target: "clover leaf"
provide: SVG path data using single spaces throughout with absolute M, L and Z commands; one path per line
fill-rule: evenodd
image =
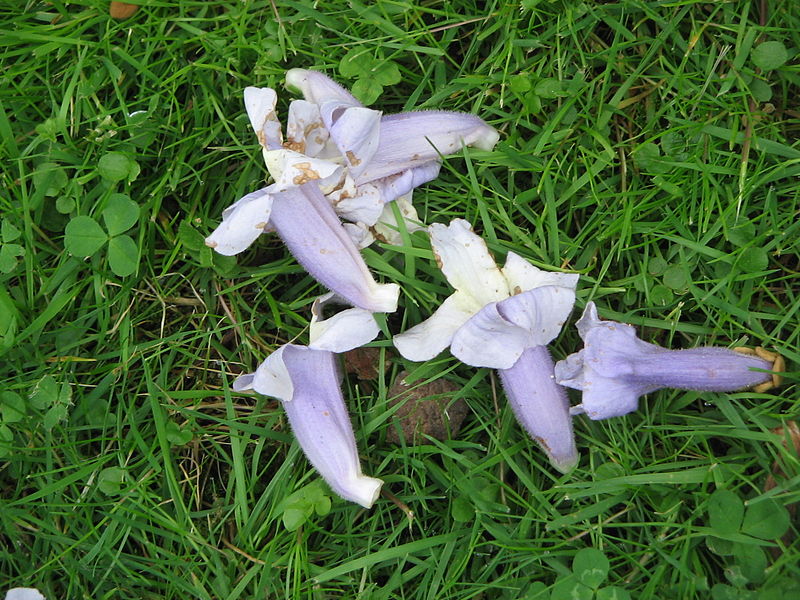
M 91 216 L 77 216 L 70 220 L 65 229 L 65 247 L 71 254 L 84 258 L 92 256 L 104 246 L 108 244 L 108 259 L 110 268 L 117 276 L 124 277 L 131 275 L 138 269 L 139 250 L 133 239 L 123 233 L 135 225 L 139 217 L 140 207 L 125 194 L 112 194 L 102 215 L 106 230 Z

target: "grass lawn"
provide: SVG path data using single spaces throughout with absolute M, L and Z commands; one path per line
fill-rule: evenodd
M 800 500 L 797 419 L 800 344 L 800 4 L 794 1 L 526 0 L 519 2 L 363 0 L 152 0 L 127 20 L 113 20 L 101 0 L 3 3 L 0 14 L 0 589 L 35 586 L 50 599 L 510 599 L 781 599 L 800 597 L 800 543 L 794 509 Z M 573 318 L 550 349 L 557 360 L 581 347 L 573 324 L 586 302 L 594 299 L 603 317 L 635 324 L 642 339 L 668 347 L 763 345 L 786 357 L 784 386 L 769 391 L 720 394 L 666 390 L 647 395 L 636 413 L 606 421 L 574 420 L 581 463 L 567 476 L 556 472 L 514 419 L 494 371 L 462 365 L 447 352 L 426 363 L 408 363 L 393 350 L 390 337 L 427 318 L 451 292 L 421 231 L 399 246 L 377 243 L 363 253 L 376 278 L 402 286 L 399 312 L 381 317 L 371 377 L 346 376 L 343 385 L 365 472 L 384 480 L 387 493 L 368 511 L 334 496 L 303 457 L 278 400 L 231 391 L 232 381 L 286 341 L 306 343 L 311 301 L 324 291 L 269 234 L 235 258 L 221 257 L 202 244 L 231 202 L 264 184 L 267 173 L 242 103 L 243 88 L 252 84 L 278 89 L 281 118 L 293 96 L 282 85 L 292 66 L 323 71 L 387 114 L 416 108 L 475 112 L 502 133 L 494 151 L 470 150 L 446 158 L 440 178 L 415 190 L 414 203 L 424 223 L 468 219 L 500 261 L 511 250 L 539 266 L 581 274 Z M 391 387 L 404 369 L 415 382 L 448 381 L 448 402 L 466 402 L 464 427 L 451 439 L 396 444 Z

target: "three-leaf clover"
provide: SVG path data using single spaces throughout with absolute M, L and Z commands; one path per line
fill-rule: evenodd
M 21 232 L 9 220 L 4 219 L 0 225 L 0 241 L 3 243 L 0 246 L 0 272 L 7 274 L 13 271 L 16 267 L 19 259 L 25 255 L 25 248 L 21 245 L 14 242 L 21 236 Z
M 108 244 L 108 257 L 110 269 L 117 275 L 123 278 L 137 271 L 139 259 L 139 250 L 133 239 L 124 233 L 137 223 L 139 216 L 139 207 L 126 194 L 112 194 L 102 216 L 106 228 L 105 231 L 95 219 L 86 215 L 75 217 L 67 224 L 65 231 L 65 246 L 71 254 L 85 258 L 94 255 L 103 245 Z
M 402 79 L 398 64 L 392 61 L 374 57 L 361 49 L 353 49 L 342 58 L 339 65 L 339 71 L 346 78 L 357 78 L 351 89 L 353 95 L 366 105 L 373 104 L 381 94 L 385 86 L 396 84 Z

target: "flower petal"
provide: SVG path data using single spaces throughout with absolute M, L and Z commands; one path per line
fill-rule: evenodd
M 46 600 L 44 596 L 35 588 L 11 588 L 6 593 L 5 600 Z
M 330 204 L 314 181 L 273 195 L 273 204 L 270 222 L 287 247 L 306 271 L 329 289 L 353 305 L 374 312 L 393 312 L 396 308 L 400 288 L 395 284 L 379 284 L 375 282 L 357 248 L 339 220 Z
M 492 258 L 484 241 L 472 231 L 470 224 L 462 219 L 453 219 L 448 226 L 433 223 L 429 228 L 433 252 L 442 271 L 449 282 L 455 289 L 463 292 L 474 300 L 475 306 L 473 313 L 486 304 L 509 297 L 509 290 L 506 280 Z
M 512 367 L 526 349 L 531 346 L 529 332 L 503 318 L 498 311 L 498 303 L 494 302 L 485 306 L 453 334 L 451 345 L 451 353 L 462 362 L 471 366 L 504 369 Z
M 310 157 L 288 149 L 281 149 L 262 152 L 268 170 L 275 181 L 274 185 L 277 190 L 283 191 L 291 187 L 298 186 L 308 182 L 315 182 L 324 194 L 330 192 L 341 182 L 343 175 L 343 169 L 340 165 L 328 160 Z
M 545 346 L 538 346 L 528 349 L 511 368 L 498 371 L 509 402 L 518 420 L 532 438 L 539 444 L 549 457 L 551 464 L 565 474 L 575 467 L 579 459 L 575 443 L 567 396 L 565 390 L 553 381 L 553 362 Z
M 243 251 L 252 244 L 259 235 L 263 233 L 269 221 L 272 208 L 272 196 L 273 186 L 269 186 L 246 195 L 223 212 L 223 221 L 205 241 L 206 245 L 223 255 L 228 256 L 234 255 Z
M 370 184 L 357 187 L 353 196 L 334 193 L 327 197 L 333 201 L 335 212 L 342 218 L 353 222 L 360 223 L 370 226 L 376 223 L 384 209 L 384 205 L 378 188 Z
M 310 340 L 309 347 L 339 353 L 345 352 L 364 345 L 375 339 L 380 331 L 372 312 L 358 308 L 350 308 L 339 312 L 327 319 L 323 319 L 323 309 L 326 304 L 338 302 L 335 294 L 329 293 L 316 299 L 312 305 L 312 317 L 309 327 L 309 334 Z
M 287 402 L 292 400 L 294 393 L 294 385 L 284 362 L 283 355 L 288 345 L 279 348 L 271 354 L 259 365 L 254 373 L 240 375 L 233 383 L 233 389 L 239 392 L 253 390 L 259 393 Z
M 505 265 L 501 270 L 507 281 L 512 294 L 517 294 L 521 292 L 544 286 L 558 286 L 576 290 L 579 274 L 553 272 L 541 270 L 513 252 L 508 252 Z
M 337 101 L 345 103 L 351 106 L 362 106 L 362 104 L 343 87 L 322 73 L 315 71 L 295 68 L 287 71 L 285 79 L 287 86 L 300 90 L 307 101 L 320 105 L 329 101 Z
M 377 498 L 382 484 L 381 480 L 363 475 L 357 450 L 353 431 L 340 388 L 340 378 L 334 353 L 296 345 L 284 345 L 266 360 L 273 362 L 272 371 L 279 370 L 287 375 L 290 381 L 292 393 L 290 401 L 283 400 L 283 405 L 295 436 L 309 461 L 336 493 L 345 499 L 370 508 Z M 278 370 L 275 363 L 281 363 Z M 255 390 L 260 391 L 257 383 Z
M 323 122 L 317 105 L 304 100 L 295 100 L 290 103 L 287 124 L 287 140 L 285 146 L 290 149 L 310 157 L 317 157 L 325 147 L 329 137 L 329 133 Z
M 474 114 L 438 111 L 419 111 L 384 116 L 381 120 L 380 141 L 377 151 L 367 167 L 356 181 L 360 184 L 383 178 L 430 162 L 439 160 L 441 156 L 460 151 L 463 146 L 473 146 L 486 150 L 491 150 L 499 139 L 499 133 Z
M 414 361 L 424 361 L 432 359 L 450 345 L 453 336 L 456 332 L 473 314 L 473 301 L 458 290 L 441 304 L 431 317 L 401 334 L 395 335 L 393 339 L 394 345 L 404 358 Z
M 330 101 L 320 105 L 320 113 L 332 139 L 349 167 L 350 174 L 355 178 L 366 169 L 378 149 L 381 130 L 381 112 L 339 101 Z
M 380 193 L 383 202 L 388 203 L 410 192 L 415 188 L 436 178 L 441 170 L 441 162 L 438 160 L 379 179 L 374 180 L 368 183 L 360 184 L 359 189 L 368 185 L 376 186 Z
M 247 87 L 244 91 L 244 101 L 247 114 L 261 146 L 270 149 L 280 148 L 282 143 L 281 126 L 275 111 L 277 96 L 275 91 L 270 88 Z

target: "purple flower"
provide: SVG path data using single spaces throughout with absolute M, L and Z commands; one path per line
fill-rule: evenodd
M 392 239 L 393 214 L 387 203 L 402 198 L 409 229 L 415 228 L 416 215 L 410 202 L 410 193 L 416 187 L 438 176 L 442 156 L 458 151 L 466 144 L 490 150 L 500 137 L 497 132 L 476 116 L 463 113 L 424 111 L 385 116 L 379 111 L 364 107 L 350 93 L 323 74 L 311 70 L 293 69 L 286 74 L 287 85 L 300 90 L 305 98 L 290 103 L 285 140 L 275 110 L 277 95 L 273 89 L 248 87 L 245 91 L 245 107 L 262 149 L 266 165 L 275 183 L 254 194 L 247 195 L 223 213 L 223 225 L 208 238 L 211 246 L 221 253 L 231 255 L 243 251 L 270 223 L 270 196 L 311 181 L 315 182 L 340 217 L 351 222 L 346 229 L 362 247 L 374 240 L 372 228 L 380 222 L 389 223 L 389 230 L 379 232 L 382 237 Z M 233 234 L 240 226 L 245 228 L 244 234 Z M 253 226 L 264 223 L 262 228 L 253 231 Z
M 639 340 L 632 325 L 599 320 L 594 302 L 589 302 L 576 326 L 585 345 L 582 350 L 557 363 L 555 367 L 556 380 L 559 384 L 582 391 L 582 403 L 572 408 L 572 414 L 585 414 L 596 420 L 624 415 L 637 409 L 639 396 L 663 388 L 674 388 L 688 390 L 726 392 L 752 388 L 762 391 L 780 383 L 780 378 L 771 372 L 783 370 L 783 360 L 778 356 L 759 348 L 754 351 L 743 349 L 732 350 L 718 347 L 702 347 L 679 350 L 670 350 Z
M 374 312 L 393 312 L 396 308 L 400 288 L 395 284 L 379 284 L 374 281 L 357 247 L 343 228 L 338 218 L 315 182 L 310 182 L 279 192 L 270 193 L 266 188 L 242 198 L 235 212 L 205 242 L 217 250 L 229 248 L 243 238 L 254 239 L 266 225 L 263 207 L 269 206 L 270 225 L 278 234 L 299 263 L 319 282 L 355 307 Z
M 455 290 L 429 319 L 394 337 L 394 344 L 406 359 L 418 361 L 430 360 L 448 346 L 454 356 L 470 366 L 497 368 L 511 405 L 520 423 L 545 451 L 555 467 L 564 472 L 574 467 L 578 459 L 575 446 L 566 392 L 554 383 L 553 362 L 545 346 L 558 335 L 573 306 L 578 274 L 546 273 L 509 251 L 504 268 L 498 268 L 481 238 L 472 232 L 468 222 L 457 218 L 447 226 L 435 224 L 429 228 L 433 250 L 442 271 Z
M 309 347 L 287 344 L 272 353 L 253 373 L 240 376 L 233 384 L 236 391 L 252 390 L 281 400 L 295 436 L 309 461 L 337 494 L 345 499 L 370 508 L 377 498 L 383 481 L 366 476 L 362 472 L 354 435 L 340 387 L 340 377 L 334 353 Z

